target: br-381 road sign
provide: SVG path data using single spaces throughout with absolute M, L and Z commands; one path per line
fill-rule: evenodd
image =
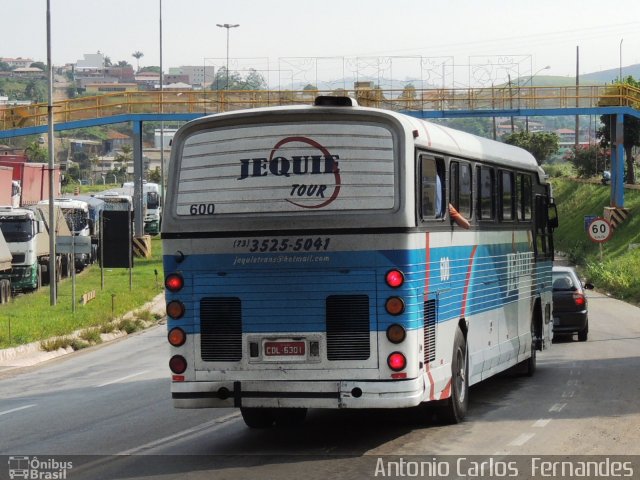
M 603 218 L 597 216 L 589 225 L 587 231 L 590 239 L 595 242 L 600 243 L 605 242 L 609 240 L 613 232 L 610 222 Z

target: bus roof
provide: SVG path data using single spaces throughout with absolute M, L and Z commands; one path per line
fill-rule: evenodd
M 346 114 L 352 113 L 365 115 L 370 114 L 377 116 L 394 118 L 403 126 L 405 130 L 414 136 L 415 146 L 448 155 L 492 162 L 498 164 L 537 172 L 540 176 L 540 181 L 544 181 L 545 176 L 534 156 L 524 149 L 497 141 L 454 129 L 398 112 L 376 108 L 357 106 L 322 106 L 294 105 L 292 106 L 259 108 L 220 113 L 194 120 L 190 124 L 209 123 L 214 118 L 223 124 L 226 118 L 232 123 L 234 118 L 253 117 L 262 114 L 284 116 L 291 114 Z

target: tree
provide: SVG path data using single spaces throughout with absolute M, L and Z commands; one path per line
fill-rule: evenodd
M 141 68 L 138 72 L 140 73 L 143 72 L 149 72 L 160 73 L 160 67 L 158 66 L 149 66 Z
M 11 66 L 7 63 L 2 61 L 0 61 L 0 71 L 10 71 L 12 70 Z
M 246 77 L 244 78 L 237 72 L 229 72 L 227 87 L 227 71 L 225 67 L 221 67 L 217 72 L 211 86 L 211 90 L 265 90 L 267 87 L 267 83 L 263 76 L 254 69 L 250 69 Z
M 139 51 L 135 51 L 132 55 L 137 61 L 137 71 L 141 71 L 140 70 L 139 60 L 145 55 L 143 53 Z
M 149 172 L 148 175 L 148 180 L 153 183 L 156 183 L 160 184 L 161 182 L 161 172 L 159 167 L 155 167 L 155 169 L 154 170 Z
M 38 61 L 39 62 L 34 62 L 30 64 L 30 67 L 33 68 L 38 68 L 43 71 L 47 71 L 47 65 L 42 62 Z
M 130 63 L 124 60 L 120 60 L 122 61 L 118 61 L 117 65 L 115 66 L 120 67 L 130 67 L 131 65 Z
M 34 140 L 28 144 L 25 148 L 25 154 L 30 162 L 45 162 L 48 158 L 48 149 L 41 146 L 38 141 Z
M 579 177 L 584 178 L 588 178 L 596 175 L 600 169 L 603 170 L 604 162 L 608 155 L 606 151 L 601 147 L 597 145 L 590 145 L 588 146 L 582 146 L 574 147 L 565 155 L 565 159 L 574 165 Z M 602 162 L 599 169 L 598 168 L 598 159 L 601 159 Z
M 523 148 L 531 153 L 536 159 L 539 165 L 543 163 L 552 155 L 558 152 L 559 148 L 559 138 L 557 134 L 550 132 L 537 132 L 533 133 L 525 131 L 520 131 L 504 136 L 505 143 L 517 146 Z
M 24 92 L 25 97 L 30 100 L 37 103 L 42 102 L 46 100 L 48 95 L 46 86 L 45 86 L 44 82 L 35 80 L 30 80 L 25 87 Z
M 625 153 L 626 167 L 626 183 L 631 184 L 635 183 L 634 159 L 632 155 L 633 148 L 640 146 L 640 119 L 629 115 L 624 115 L 623 124 L 623 131 L 624 139 L 623 148 Z M 602 115 L 600 119 L 603 126 L 595 133 L 600 140 L 600 145 L 606 148 L 612 146 L 612 130 L 614 130 L 613 135 L 615 139 L 615 115 Z M 640 88 L 640 81 L 636 80 L 630 75 L 622 81 L 624 82 L 612 85 L 611 88 L 617 90 L 623 85 L 628 85 L 636 88 Z M 599 102 L 599 106 L 606 106 L 608 102 L 606 97 Z M 640 106 L 640 97 L 634 106 L 637 108 Z

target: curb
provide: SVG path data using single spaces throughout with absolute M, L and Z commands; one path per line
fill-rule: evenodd
M 49 352 L 42 350 L 41 343 L 47 339 L 19 346 L 0 350 L 0 372 L 16 368 L 32 366 L 68 354 L 72 353 L 76 350 L 70 347 L 64 348 Z M 133 318 L 136 312 L 147 310 L 159 316 L 164 317 L 165 313 L 164 293 L 161 293 L 148 302 L 136 309 L 128 312 L 118 318 L 121 319 L 128 319 Z M 127 332 L 116 332 L 114 333 L 101 334 L 102 343 L 106 343 L 113 340 L 127 336 Z M 82 329 L 63 336 L 64 337 L 76 338 L 87 329 Z M 54 337 L 48 340 L 54 340 L 61 337 Z

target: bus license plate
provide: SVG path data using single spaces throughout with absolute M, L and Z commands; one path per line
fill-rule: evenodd
M 270 341 L 264 343 L 264 352 L 266 356 L 305 356 L 305 342 L 297 341 L 284 341 L 280 342 L 276 341 Z

